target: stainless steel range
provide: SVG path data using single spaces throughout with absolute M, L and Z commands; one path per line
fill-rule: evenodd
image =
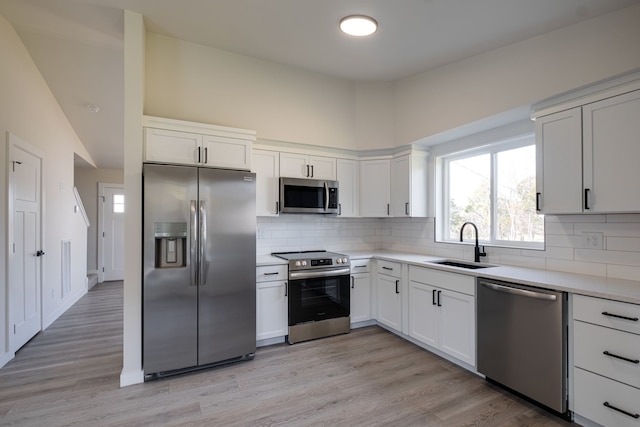
M 350 332 L 350 258 L 346 255 L 323 251 L 273 253 L 272 255 L 287 260 L 289 264 L 287 291 L 288 299 L 288 336 L 287 341 L 291 344 L 303 341 Z

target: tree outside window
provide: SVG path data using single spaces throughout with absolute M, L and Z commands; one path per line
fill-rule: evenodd
M 539 247 L 544 241 L 544 218 L 535 211 L 536 189 L 535 141 L 532 134 L 528 137 L 489 146 L 463 153 L 452 154 L 442 158 L 443 172 L 443 241 L 458 241 L 460 229 L 464 222 L 470 221 L 478 225 L 479 239 L 485 243 L 506 246 Z

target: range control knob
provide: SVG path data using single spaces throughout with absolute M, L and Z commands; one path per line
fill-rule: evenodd
M 299 261 L 295 261 L 295 265 L 296 267 L 300 267 L 301 266 L 301 262 Z
M 302 266 L 307 266 L 307 261 L 305 260 L 302 261 Z
M 346 257 L 342 258 L 342 263 L 347 263 L 348 261 Z
M 343 262 L 341 258 L 337 258 L 336 261 L 337 264 L 341 264 Z

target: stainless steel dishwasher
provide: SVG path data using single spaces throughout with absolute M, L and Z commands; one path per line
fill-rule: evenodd
M 561 414 L 567 414 L 567 293 L 487 279 L 478 278 L 477 294 L 477 370 L 489 379 L 523 395 Z

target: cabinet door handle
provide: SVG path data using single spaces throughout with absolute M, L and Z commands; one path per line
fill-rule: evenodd
M 408 217 L 409 213 L 409 204 L 407 201 L 405 204 L 405 215 L 407 215 Z
M 263 274 L 266 276 L 280 275 L 279 274 L 279 272 L 268 272 Z
M 437 299 L 437 306 L 439 307 L 443 306 L 441 304 L 441 292 L 443 291 L 438 290 L 437 293 L 438 294 Z
M 621 356 L 611 353 L 608 351 L 604 351 L 603 354 L 607 356 L 611 357 L 625 361 L 636 364 L 640 364 L 640 360 L 636 359 L 632 359 Z
M 386 266 L 382 266 L 382 269 L 387 270 L 393 271 L 392 270 L 394 269 Z
M 541 193 L 537 192 L 539 193 L 536 193 L 536 211 L 539 212 L 540 212 L 540 199 Z
M 356 266 L 352 266 L 355 268 L 366 268 L 366 265 L 354 265 Z
M 306 177 L 310 177 L 310 173 L 309 172 L 310 170 L 309 165 L 306 165 Z
M 311 176 L 313 179 L 314 175 L 314 166 L 312 165 L 310 166 L 311 170 Z
M 432 305 L 437 305 L 436 299 L 436 295 L 437 291 L 438 290 L 434 289 L 432 291 Z
M 616 407 L 612 405 L 607 402 L 604 402 L 603 405 L 604 406 L 611 409 L 621 413 L 630 417 L 636 419 L 640 418 L 640 414 L 637 413 L 633 414 L 632 413 Z
M 198 158 L 197 163 L 200 163 L 201 161 L 201 147 L 198 147 Z
M 395 287 L 395 293 L 398 294 L 399 294 L 399 280 L 396 280 Z
M 342 215 L 341 210 L 341 203 L 339 203 L 338 206 L 338 216 Z
M 602 315 L 610 317 L 618 318 L 619 319 L 628 320 L 636 322 L 639 320 L 638 317 L 628 317 L 626 316 L 609 313 L 605 311 L 606 312 L 602 312 Z
M 275 204 L 276 205 L 275 214 L 278 214 L 279 212 L 279 201 L 276 201 Z
M 589 196 L 590 189 L 586 188 L 584 190 L 584 208 L 585 210 L 589 210 L 590 209 L 588 196 Z
M 351 288 L 354 289 L 354 278 L 355 277 L 351 276 Z
M 289 296 L 288 295 L 288 282 L 286 282 L 284 283 L 285 293 L 285 297 Z
M 204 149 L 204 164 L 208 164 L 208 149 L 206 146 Z

